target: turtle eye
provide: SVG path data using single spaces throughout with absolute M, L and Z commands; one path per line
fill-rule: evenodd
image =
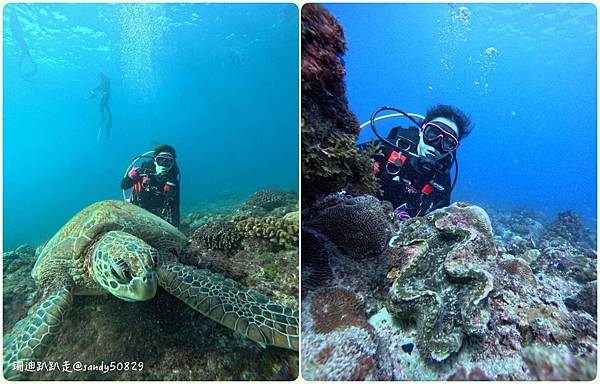
M 110 271 L 112 275 L 113 278 L 119 282 L 121 282 L 121 281 L 123 278 L 120 274 L 115 268 L 116 267 L 111 264 L 110 267 Z
M 111 273 L 116 280 L 121 284 L 127 284 L 132 278 L 129 267 L 123 258 L 118 258 L 110 265 L 110 269 Z

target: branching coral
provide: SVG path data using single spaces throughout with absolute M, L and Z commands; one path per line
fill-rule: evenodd
M 194 232 L 191 237 L 191 240 L 201 246 L 208 249 L 227 250 L 237 249 L 239 246 L 242 239 L 242 236 L 234 223 L 226 221 L 214 221 L 203 225 Z
M 302 200 L 309 204 L 318 196 L 343 189 L 348 189 L 365 194 L 379 189 L 373 173 L 373 164 L 371 157 L 378 149 L 372 146 L 367 150 L 362 150 L 356 147 L 355 143 L 359 128 L 356 117 L 348 108 L 344 82 L 345 71 L 342 57 L 346 49 L 343 30 L 337 20 L 322 5 L 308 4 L 302 8 L 302 121 L 301 126 L 302 158 Z
M 297 220 L 289 220 L 282 218 L 276 218 L 271 216 L 261 217 L 237 216 L 234 220 L 238 229 L 245 237 L 266 239 L 273 243 L 283 247 L 291 246 L 294 247 L 298 245 L 299 226 Z
M 490 317 L 486 299 L 493 287 L 493 276 L 488 270 L 487 260 L 495 253 L 491 225 L 485 211 L 477 207 L 457 203 L 424 218 L 413 218 L 402 223 L 396 237 L 392 241 L 393 245 L 399 248 L 404 255 L 405 261 L 391 289 L 386 306 L 389 312 L 399 317 L 416 321 L 418 330 L 418 340 L 422 349 L 434 360 L 442 361 L 459 350 L 466 335 L 484 335 Z

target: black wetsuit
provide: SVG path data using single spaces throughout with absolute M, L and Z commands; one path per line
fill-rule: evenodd
M 175 163 L 166 175 L 162 176 L 157 175 L 154 161 L 148 161 L 143 163 L 136 178 L 132 180 L 129 176 L 125 176 L 121 182 L 121 189 L 128 189 L 134 187 L 132 204 L 133 203 L 159 216 L 169 222 L 176 227 L 179 227 L 180 217 L 180 199 L 179 176 L 179 169 Z M 168 182 L 167 192 L 165 191 Z
M 440 160 L 436 171 L 424 164 L 422 159 L 411 156 L 407 156 L 402 166 L 398 166 L 390 162 L 390 157 L 395 150 L 383 142 L 383 155 L 375 156 L 376 166 L 376 175 L 380 182 L 384 194 L 379 197 L 392 203 L 395 209 L 406 204 L 402 209 L 412 216 L 422 216 L 433 210 L 450 205 L 451 185 L 450 170 L 452 163 L 450 155 Z M 397 146 L 404 148 L 410 144 L 409 151 L 416 154 L 419 140 L 419 132 L 417 127 L 411 127 L 405 129 L 398 127 L 391 129 L 387 139 L 395 144 L 400 137 L 407 140 L 401 140 Z
M 103 74 L 100 74 L 100 83 L 93 91 L 92 89 L 93 94 L 100 93 L 100 104 L 99 104 L 101 115 L 101 129 L 97 136 L 99 140 L 102 128 L 105 128 L 106 134 L 107 139 L 110 138 L 110 134 L 112 126 L 112 114 L 110 109 L 108 105 L 108 101 L 110 100 L 110 81 L 108 77 Z
M 20 74 L 24 79 L 28 80 L 36 74 L 37 70 L 37 65 L 31 56 L 28 45 L 25 40 L 22 28 L 17 16 L 14 10 L 9 13 L 9 22 L 13 38 L 19 47 L 21 51 L 21 55 L 19 59 L 18 64 Z M 25 70 L 23 66 L 25 59 L 27 58 L 31 65 L 28 71 Z

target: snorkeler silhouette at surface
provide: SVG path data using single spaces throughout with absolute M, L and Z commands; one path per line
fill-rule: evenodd
M 106 138 L 109 139 L 112 126 L 112 114 L 108 106 L 108 102 L 110 98 L 110 81 L 108 77 L 101 72 L 99 72 L 100 84 L 94 89 L 89 91 L 89 95 L 93 100 L 99 93 L 100 97 L 100 104 L 101 120 L 100 129 L 98 133 L 97 139 L 100 140 L 103 127 L 106 131 Z
M 28 80 L 36 74 L 37 70 L 37 65 L 31 56 L 29 49 L 24 37 L 22 28 L 19 22 L 15 11 L 11 9 L 9 17 L 9 22 L 12 36 L 21 51 L 21 55 L 19 59 L 18 65 L 20 76 L 26 80 Z M 31 70 L 24 72 L 23 65 L 25 58 L 27 58 L 31 64 Z

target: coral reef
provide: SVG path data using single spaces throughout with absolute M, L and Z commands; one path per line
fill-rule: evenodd
M 154 299 L 146 302 L 129 303 L 110 296 L 76 296 L 74 306 L 57 336 L 56 342 L 47 354 L 45 361 L 96 364 L 113 361 L 143 362 L 144 366 L 142 371 L 113 371 L 105 373 L 94 371 L 77 372 L 45 371 L 32 374 L 30 380 L 118 380 L 122 381 L 141 380 L 153 381 L 160 380 L 242 380 L 246 381 L 293 380 L 298 376 L 298 353 L 274 348 L 264 348 L 209 319 L 205 318 L 182 302 L 159 288 Z M 234 249 L 227 246 L 238 237 L 229 238 L 238 230 L 233 220 L 240 203 L 234 206 L 210 202 L 208 208 L 202 206 L 189 213 L 205 224 L 215 222 L 200 229 L 180 256 L 180 261 L 217 272 L 290 307 L 298 308 L 299 255 L 297 246 L 273 251 L 269 241 L 258 241 L 254 239 L 243 239 Z M 4 332 L 8 331 L 25 314 L 36 291 L 35 283 L 30 274 L 36 258 L 32 247 L 21 247 L 17 251 L 4 253 L 3 293 L 4 297 Z M 289 221 L 298 218 L 297 202 L 288 202 L 285 214 L 292 212 L 288 217 Z M 210 228 L 215 231 L 212 236 L 199 235 Z
M 301 232 L 302 254 L 302 287 L 303 297 L 305 292 L 320 288 L 329 286 L 333 278 L 332 271 L 329 262 L 329 253 L 325 246 L 326 241 L 322 235 L 314 231 L 302 226 Z
M 97 371 L 64 372 L 57 370 L 35 372 L 30 380 L 149 380 L 293 380 L 298 374 L 298 353 L 275 349 L 264 349 L 253 342 L 239 336 L 211 320 L 203 317 L 176 298 L 159 289 L 154 300 L 137 303 L 129 303 L 110 296 L 76 296 L 74 307 L 60 330 L 55 344 L 49 351 L 44 361 L 51 362 L 76 362 L 98 365 L 102 362 L 143 362 L 143 370 L 113 371 L 104 373 Z M 10 264 L 19 263 L 24 266 L 3 275 L 4 332 L 8 331 L 25 313 L 30 304 L 25 302 L 25 298 L 35 296 L 36 287 L 31 275 L 31 267 L 36 260 L 31 247 L 23 247 L 17 252 L 6 252 L 3 256 Z
M 247 206 L 255 206 L 263 208 L 266 210 L 271 210 L 284 204 L 286 200 L 286 195 L 285 191 L 280 190 L 276 189 L 268 189 L 255 192 L 242 207 Z
M 306 315 L 302 322 L 303 377 L 308 380 L 384 380 L 389 378 L 380 367 L 376 357 L 377 351 L 377 341 L 371 326 L 367 321 L 365 312 L 361 301 L 351 292 L 342 288 L 337 287 L 317 290 L 302 301 L 303 311 Z
M 258 217 L 271 216 L 279 218 L 283 217 L 288 213 L 298 210 L 298 194 L 294 191 L 286 191 L 278 189 L 268 189 L 255 192 L 245 203 L 240 206 L 236 215 L 243 216 L 249 216 Z
M 593 358 L 585 359 L 575 357 L 568 349 L 562 348 L 551 349 L 536 345 L 527 348 L 523 351 L 523 355 L 526 362 L 534 374 L 535 380 L 554 381 L 560 381 L 583 380 L 587 381 L 592 380 L 596 377 L 597 370 L 595 352 Z
M 490 316 L 487 306 L 486 299 L 493 287 L 493 278 L 487 261 L 495 255 L 491 225 L 485 211 L 479 208 L 458 203 L 437 211 L 433 215 L 423 218 L 415 218 L 402 222 L 391 246 L 397 247 L 403 260 L 391 290 L 389 299 L 386 306 L 389 312 L 400 318 L 416 321 L 418 330 L 418 344 L 433 360 L 442 361 L 459 350 L 466 335 L 481 335 L 485 333 Z
M 585 284 L 578 293 L 564 300 L 566 306 L 572 309 L 577 310 L 581 310 L 587 312 L 595 318 L 597 317 L 597 281 L 592 281 Z
M 596 240 L 594 234 L 585 230 L 581 219 L 575 212 L 569 211 L 558 213 L 558 218 L 548 226 L 542 236 L 542 240 L 550 241 L 555 243 L 568 242 L 581 250 L 592 249 L 596 249 Z
M 542 273 L 551 278 L 560 278 L 564 284 L 569 286 L 566 292 L 578 290 L 580 285 L 597 279 L 596 267 L 597 263 L 596 246 L 596 241 L 592 231 L 584 228 L 581 220 L 574 212 L 564 212 L 559 214 L 557 219 L 547 226 L 538 245 L 539 255 L 531 264 L 533 271 L 538 274 Z
M 485 373 L 482 369 L 478 367 L 474 367 L 471 371 L 467 373 L 466 369 L 464 367 L 460 367 L 454 374 L 450 375 L 447 379 L 449 381 L 490 381 L 491 379 Z
M 9 332 L 14 324 L 21 318 L 26 316 L 27 308 L 31 306 L 36 288 L 36 284 L 34 280 L 31 276 L 31 271 L 36 260 L 36 251 L 31 246 L 23 245 L 13 251 L 3 252 L 3 332 Z
M 514 210 L 492 209 L 493 232 L 485 211 L 473 206 L 458 203 L 450 207 L 435 211 L 425 217 L 393 222 L 390 243 L 381 255 L 361 260 L 350 257 L 319 230 L 308 226 L 302 228 L 303 262 L 302 268 L 303 284 L 303 375 L 312 379 L 349 378 L 360 357 L 364 357 L 369 378 L 404 380 L 536 380 L 544 378 L 579 380 L 594 377 L 597 342 L 596 325 L 595 281 L 596 253 L 577 246 L 573 239 L 555 237 L 545 230 L 543 216 L 531 210 Z M 341 305 L 325 293 L 344 288 L 347 303 L 360 302 L 371 328 L 355 326 L 318 335 L 314 325 L 321 307 L 338 317 L 355 319 L 354 305 Z M 314 212 L 302 212 L 306 222 L 313 220 L 323 211 L 338 204 L 346 198 L 339 194 L 321 199 Z M 381 220 L 389 220 L 389 213 L 384 206 Z M 556 368 L 561 355 L 566 363 Z M 537 347 L 547 352 L 533 354 Z
M 335 205 L 323 209 L 311 221 L 305 222 L 304 226 L 317 229 L 346 254 L 354 258 L 365 258 L 380 255 L 386 247 L 390 232 L 383 208 L 380 203 L 375 197 L 368 195 L 346 198 Z
M 3 252 L 3 275 L 14 273 L 21 269 L 31 269 L 36 259 L 36 250 L 28 245 L 22 245 L 13 251 Z
M 343 30 L 340 24 L 323 6 L 316 4 L 306 4 L 302 9 L 301 51 L 302 105 L 301 137 L 302 149 L 301 161 L 302 175 L 302 202 L 308 204 L 314 202 L 318 196 L 344 189 L 359 193 L 368 193 L 378 190 L 377 182 L 373 174 L 373 162 L 370 157 L 378 150 L 374 145 L 365 150 L 360 149 L 354 145 L 360 128 L 355 116 L 348 108 L 344 82 L 345 71 L 342 57 L 346 49 Z
M 227 196 L 226 200 L 214 201 L 210 200 L 195 204 L 191 206 L 182 206 L 182 216 L 179 229 L 188 236 L 201 226 L 209 222 L 226 220 L 231 217 L 240 206 L 243 201 L 243 199 Z
M 597 247 L 596 234 L 573 212 L 564 212 L 551 224 L 544 215 L 530 209 L 482 208 L 460 203 L 433 212 L 425 217 L 399 221 L 390 216 L 389 209 L 371 196 L 350 197 L 346 195 L 376 194 L 378 187 L 373 174 L 371 155 L 379 150 L 374 145 L 363 151 L 354 146 L 359 124 L 349 110 L 345 92 L 343 55 L 346 49 L 342 27 L 333 16 L 320 5 L 309 4 L 302 7 L 302 219 L 302 298 L 302 374 L 307 380 L 590 380 L 596 376 Z
M 263 217 L 236 216 L 234 220 L 238 229 L 245 237 L 265 239 L 276 245 L 283 247 L 296 247 L 298 243 L 299 227 L 298 221 L 294 220 L 294 216 L 291 216 L 292 220 L 281 218 L 276 218 L 271 216 Z
M 242 236 L 235 224 L 231 222 L 222 220 L 223 221 L 214 221 L 205 224 L 192 233 L 191 238 L 193 241 L 207 249 L 222 250 L 235 250 L 241 245 Z

